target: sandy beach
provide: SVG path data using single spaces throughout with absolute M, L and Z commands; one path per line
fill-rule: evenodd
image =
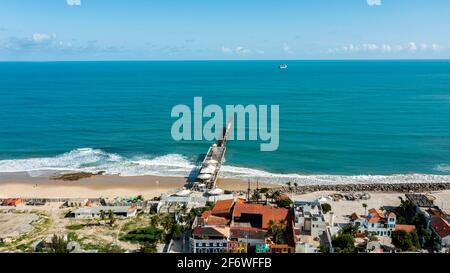
M 17 173 L 15 174 L 2 175 L 0 179 L 0 198 L 20 197 L 25 198 L 80 198 L 78 197 L 88 198 L 126 196 L 132 196 L 141 195 L 146 198 L 156 197 L 169 190 L 181 188 L 186 184 L 186 178 L 182 177 L 142 176 L 132 176 L 128 177 L 124 176 L 103 175 L 95 176 L 74 181 L 69 181 L 55 180 L 45 177 L 31 177 L 24 173 Z M 248 185 L 246 181 L 235 179 L 218 179 L 217 186 L 226 190 L 246 190 Z M 259 183 L 259 187 L 274 187 L 280 185 Z M 256 186 L 253 182 L 252 187 Z

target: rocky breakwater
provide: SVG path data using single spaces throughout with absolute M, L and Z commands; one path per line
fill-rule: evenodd
M 285 186 L 274 188 L 270 188 L 269 191 L 273 193 L 277 191 L 285 193 L 295 193 L 299 194 L 311 192 L 324 191 L 354 192 L 400 192 L 404 193 L 411 192 L 424 192 L 446 190 L 450 190 L 450 182 L 444 182 L 440 183 L 393 183 L 363 184 L 347 184 L 325 185 L 312 185 L 290 186 Z

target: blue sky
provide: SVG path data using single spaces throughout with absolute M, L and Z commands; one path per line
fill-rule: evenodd
M 445 0 L 244 0 L 40 0 L 4 0 L 0 12 L 0 61 L 17 60 L 176 60 L 305 59 L 450 59 L 450 1 Z

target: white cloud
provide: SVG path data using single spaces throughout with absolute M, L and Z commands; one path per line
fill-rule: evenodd
M 392 51 L 392 47 L 391 46 L 387 44 L 383 44 L 382 46 L 381 44 L 381 51 L 384 53 L 388 53 Z
M 244 55 L 248 55 L 256 53 L 261 55 L 264 54 L 264 51 L 260 50 L 253 50 L 246 48 L 242 46 L 236 46 L 234 49 L 230 47 L 222 46 L 221 51 L 225 54 L 231 54 Z
M 417 51 L 417 45 L 413 42 L 409 42 L 411 43 L 408 43 L 407 49 L 410 51 L 414 52 Z
M 32 40 L 37 43 L 49 42 L 50 41 L 55 37 L 57 36 L 54 34 L 36 33 L 35 32 L 32 36 Z
M 381 4 L 381 0 L 366 0 L 367 4 L 370 6 L 380 6 Z
M 437 51 L 441 49 L 442 47 L 440 45 L 433 43 L 431 46 L 432 50 Z
M 292 54 L 294 53 L 290 48 L 288 44 L 284 43 L 282 49 L 283 47 L 283 51 L 288 54 Z
M 81 0 L 66 0 L 67 4 L 67 5 L 72 6 L 80 6 L 81 4 Z
M 235 48 L 235 52 L 238 54 L 243 55 L 251 54 L 253 52 L 249 49 L 245 48 L 241 46 L 238 46 Z
M 224 53 L 232 53 L 232 49 L 227 47 L 222 46 L 221 51 Z
M 345 45 L 340 47 L 327 50 L 328 53 L 356 53 L 360 52 L 377 53 L 385 53 L 387 54 L 395 52 L 407 52 L 411 53 L 420 52 L 425 52 L 445 50 L 449 48 L 435 43 L 432 44 L 428 43 L 424 43 L 418 44 L 414 42 L 411 42 L 406 44 L 396 44 L 392 45 L 383 43 L 384 44 L 366 43 L 358 45 L 352 44 Z
M 393 46 L 394 51 L 399 52 L 399 51 L 403 51 L 403 46 L 401 45 L 397 45 Z
M 379 46 L 375 44 L 371 43 L 369 44 L 363 44 L 362 46 L 363 50 L 368 51 L 377 51 L 379 48 Z

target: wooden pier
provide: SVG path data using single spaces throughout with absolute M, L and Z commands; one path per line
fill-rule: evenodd
M 228 121 L 226 127 L 223 128 L 222 133 L 217 142 L 212 145 L 209 149 L 204 159 L 203 159 L 201 167 L 199 171 L 199 175 L 197 176 L 196 183 L 194 183 L 194 188 L 197 189 L 205 188 L 208 189 L 215 189 L 217 180 L 219 172 L 222 165 L 223 164 L 226 151 L 226 146 L 227 138 L 232 126 L 232 121 Z M 214 170 L 211 172 L 204 172 L 204 170 Z

